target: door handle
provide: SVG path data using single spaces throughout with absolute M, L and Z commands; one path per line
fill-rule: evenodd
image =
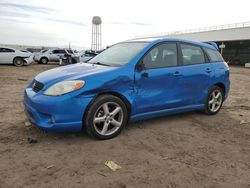
M 179 71 L 175 71 L 177 72 L 173 72 L 175 73 L 172 75 L 177 76 L 181 75 Z
M 213 71 L 209 68 L 206 68 L 206 72 L 209 73 Z
M 144 72 L 143 74 L 142 72 L 142 77 L 148 78 L 149 76 L 150 75 L 146 72 Z

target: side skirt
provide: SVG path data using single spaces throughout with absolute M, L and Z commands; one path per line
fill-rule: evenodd
M 192 105 L 181 107 L 169 109 L 166 109 L 157 111 L 149 112 L 138 114 L 132 115 L 130 118 L 130 120 L 131 122 L 140 120 L 152 118 L 162 116 L 168 115 L 175 114 L 183 112 L 198 110 L 202 110 L 206 107 L 205 106 L 204 104 L 200 104 L 198 105 Z

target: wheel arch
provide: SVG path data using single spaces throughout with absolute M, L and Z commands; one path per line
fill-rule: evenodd
M 46 58 L 48 62 L 49 60 L 49 58 L 45 56 L 43 56 L 39 59 L 39 63 L 40 62 L 42 58 Z
M 129 119 L 131 112 L 131 106 L 132 106 L 128 99 L 123 95 L 117 92 L 113 91 L 108 91 L 110 92 L 103 92 L 99 93 L 93 97 L 93 98 L 87 106 L 85 110 L 83 115 L 82 120 L 84 122 L 86 115 L 87 112 L 94 101 L 99 97 L 103 95 L 112 95 L 117 97 L 123 101 L 126 106 L 126 107 L 128 111 L 128 119 Z
M 13 62 L 12 63 L 14 64 L 15 59 L 20 58 L 24 61 L 24 58 L 20 56 L 17 56 L 13 58 Z
M 223 92 L 224 97 L 225 96 L 226 88 L 224 83 L 220 82 L 217 83 L 213 85 L 216 86 L 217 86 L 221 88 Z

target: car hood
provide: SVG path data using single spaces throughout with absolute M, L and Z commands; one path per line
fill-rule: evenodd
M 72 77 L 76 77 L 79 76 L 79 78 L 93 74 L 99 73 L 101 72 L 105 72 L 117 68 L 115 67 L 111 67 L 93 64 L 81 63 L 76 63 L 78 64 L 69 65 L 52 69 L 41 73 L 36 76 L 35 79 L 40 82 L 44 84 L 46 84 L 52 81 L 58 81 L 68 79 Z

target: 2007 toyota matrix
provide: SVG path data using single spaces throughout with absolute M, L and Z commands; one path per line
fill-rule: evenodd
M 64 131 L 74 132 L 85 129 L 87 133 L 99 139 L 109 139 L 118 135 L 122 130 L 128 121 L 133 121 L 187 111 L 200 110 L 210 115 L 216 114 L 220 109 L 224 101 L 228 95 L 230 85 L 229 76 L 229 68 L 218 51 L 218 47 L 214 43 L 208 44 L 176 39 L 159 39 L 154 41 L 144 40 L 135 40 L 119 43 L 111 47 L 95 57 L 87 63 L 80 63 L 57 68 L 46 71 L 36 76 L 34 80 L 27 86 L 24 96 L 24 103 L 25 109 L 28 119 L 38 127 L 49 131 L 66 132 Z

